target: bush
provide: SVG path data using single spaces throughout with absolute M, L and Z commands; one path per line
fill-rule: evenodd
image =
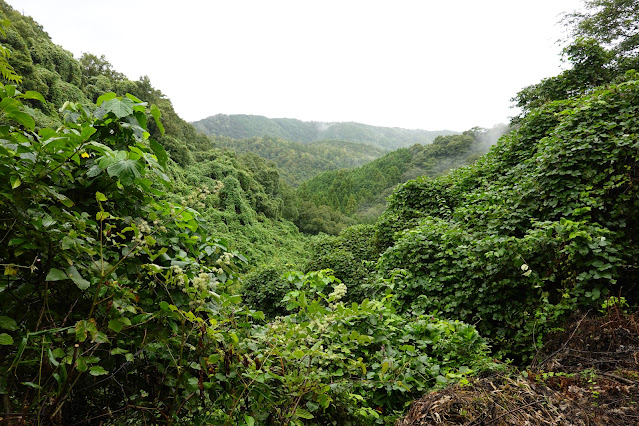
M 236 408 L 263 424 L 283 424 L 290 420 L 294 424 L 389 424 L 399 415 L 407 403 L 427 390 L 452 383 L 465 382 L 468 375 L 496 367 L 487 356 L 488 348 L 473 326 L 456 321 L 441 320 L 431 316 L 403 317 L 394 312 L 392 295 L 377 301 L 365 299 L 361 303 L 345 304 L 341 301 L 349 290 L 327 270 L 304 274 L 294 271 L 287 277 L 294 289 L 284 299 L 291 314 L 258 328 L 239 344 L 243 354 L 237 355 L 249 368 L 243 372 L 244 379 L 226 376 L 236 394 L 243 388 L 251 402 Z M 207 420 L 221 423 L 221 418 Z M 247 389 L 241 381 L 251 383 Z
M 284 278 L 285 271 L 283 267 L 272 264 L 261 266 L 247 275 L 244 279 L 244 283 L 242 297 L 246 305 L 256 310 L 263 311 L 267 317 L 272 318 L 279 315 L 285 315 L 287 312 L 285 308 L 286 304 L 282 300 L 287 293 L 292 289 L 291 283 Z
M 639 180 L 636 173 L 639 163 L 639 81 L 630 79 L 619 84 L 600 88 L 579 98 L 551 103 L 529 113 L 516 131 L 503 138 L 489 153 L 474 165 L 434 180 L 422 178 L 406 183 L 393 194 L 388 209 L 376 225 L 377 246 L 385 251 L 378 265 L 383 276 L 389 277 L 401 270 L 408 274 L 397 294 L 403 302 L 402 310 L 420 312 L 438 310 L 448 316 L 477 324 L 479 330 L 510 355 L 524 358 L 533 351 L 544 332 L 555 326 L 575 308 L 597 308 L 608 295 L 620 293 L 634 304 L 638 301 L 636 258 L 639 254 L 639 221 L 634 213 L 639 207 Z

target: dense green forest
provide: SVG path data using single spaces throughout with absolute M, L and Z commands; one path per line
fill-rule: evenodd
M 267 141 L 273 153 L 310 131 L 295 120 L 273 121 L 292 133 L 265 138 L 267 121 L 247 119 L 261 134 L 209 138 L 178 117 L 170 102 L 145 76 L 134 82 L 114 70 L 106 58 L 86 53 L 78 59 L 52 42 L 42 27 L 0 1 L 4 21 L 0 21 L 0 264 L 0 386 L 2 421 L 18 424 L 111 424 L 352 425 L 394 424 L 417 397 L 452 386 L 471 387 L 476 377 L 527 378 L 537 389 L 552 385 L 573 388 L 582 379 L 590 384 L 584 393 L 599 396 L 597 366 L 578 375 L 554 377 L 552 369 L 518 372 L 509 363 L 526 370 L 550 334 L 559 332 L 577 312 L 607 315 L 636 310 L 639 299 L 639 78 L 639 7 L 628 0 L 590 0 L 583 14 L 568 15 L 564 56 L 570 67 L 559 75 L 523 89 L 512 100 L 523 109 L 507 129 L 472 129 L 460 135 L 438 135 L 430 145 L 408 145 L 356 169 L 323 172 L 295 189 L 289 184 L 305 176 L 291 172 L 284 181 L 275 158 L 265 159 L 248 147 Z M 637 362 L 628 370 L 612 372 L 623 414 L 636 405 Z M 359 225 L 354 214 L 375 204 L 394 186 L 385 210 Z M 577 404 L 589 423 L 601 423 L 600 408 L 563 398 L 564 408 Z M 496 423 L 534 404 L 527 402 L 500 414 L 488 413 L 475 423 Z M 453 415 L 463 423 L 468 411 L 458 408 Z M 638 346 L 630 346 L 620 355 L 630 359 Z M 493 136 L 508 130 L 493 146 Z M 305 232 L 331 231 L 312 237 Z
M 437 136 L 431 144 L 427 145 L 416 144 L 408 148 L 401 148 L 373 161 L 352 170 L 340 170 L 325 172 L 303 183 L 298 190 L 299 199 L 308 206 L 303 211 L 310 215 L 314 209 L 326 206 L 345 215 L 357 216 L 359 221 L 374 221 L 384 209 L 386 199 L 398 184 L 420 176 L 435 177 L 446 173 L 451 169 L 470 164 L 487 151 L 508 128 L 504 125 L 499 125 L 489 130 L 476 128 L 459 135 Z M 325 230 L 315 228 L 311 220 L 300 221 L 301 230 L 314 233 Z
M 218 180 L 227 186 L 218 196 L 207 199 L 205 213 L 212 216 L 207 221 L 219 237 L 225 238 L 257 262 L 273 256 L 275 251 L 285 253 L 290 247 L 290 259 L 297 258 L 304 237 L 282 217 L 296 217 L 295 197 L 292 189 L 280 181 L 279 171 L 263 160 L 249 154 L 239 155 L 213 146 L 207 137 L 199 133 L 176 114 L 169 99 L 152 86 L 148 77 L 144 76 L 137 81 L 129 80 L 115 70 L 105 58 L 88 53 L 76 61 L 70 53 L 52 43 L 42 28 L 29 17 L 23 16 L 2 3 L 2 10 L 12 22 L 6 29 L 5 44 L 12 50 L 8 61 L 22 78 L 19 88 L 22 92 L 37 91 L 45 98 L 45 103 L 32 100 L 26 100 L 26 110 L 34 116 L 36 128 L 59 126 L 64 120 L 58 111 L 68 101 L 86 104 L 96 101 L 101 94 L 112 92 L 122 95 L 128 93 L 155 105 L 157 116 L 162 115 L 162 130 L 151 120 L 148 133 L 167 151 L 170 158 L 166 171 L 174 184 L 169 196 L 177 202 L 188 197 L 195 187 L 203 185 L 213 188 Z M 250 241 L 262 242 L 253 245 Z
M 269 136 L 293 142 L 308 143 L 325 140 L 334 140 L 363 143 L 375 146 L 384 150 L 390 150 L 413 145 L 417 143 L 425 144 L 431 142 L 436 136 L 453 134 L 457 132 L 445 130 L 439 131 L 415 130 L 374 126 L 354 122 L 340 123 L 306 122 L 295 119 L 283 118 L 277 118 L 273 119 L 254 115 L 230 115 L 218 114 L 192 123 L 196 129 L 208 135 L 226 136 L 236 139 Z
M 248 138 L 239 140 L 227 137 L 211 136 L 211 140 L 214 145 L 239 154 L 251 152 L 271 161 L 275 164 L 284 180 L 290 185 L 294 187 L 322 172 L 331 170 L 356 167 L 369 162 L 384 155 L 387 151 L 370 145 L 353 142 L 330 140 L 317 141 L 306 143 L 292 142 L 269 136 Z

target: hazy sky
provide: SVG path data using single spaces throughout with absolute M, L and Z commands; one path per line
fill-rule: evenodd
M 562 71 L 557 40 L 562 36 L 561 13 L 581 8 L 581 0 L 385 0 L 319 0 L 179 0 L 7 0 L 10 5 L 39 22 L 55 42 L 79 57 L 83 51 L 106 56 L 116 69 L 134 80 L 148 74 L 153 85 L 171 99 L 178 114 L 189 122 L 217 114 L 256 114 L 274 118 L 286 117 L 312 121 L 353 121 L 376 125 L 434 130 L 447 129 L 462 131 L 475 126 L 489 127 L 515 114 L 510 100 L 521 88 Z

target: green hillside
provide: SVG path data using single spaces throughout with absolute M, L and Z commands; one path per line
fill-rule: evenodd
M 211 136 L 212 143 L 231 152 L 241 154 L 251 152 L 273 162 L 279 170 L 282 177 L 286 182 L 294 187 L 322 172 L 336 169 L 356 167 L 374 160 L 385 154 L 385 150 L 368 145 L 353 142 L 329 140 L 325 140 L 306 143 L 292 142 L 268 136 L 262 137 L 254 137 L 240 140 L 227 137 Z
M 450 170 L 473 162 L 488 150 L 508 128 L 503 124 L 490 129 L 482 129 L 476 128 L 459 135 L 439 136 L 429 145 L 418 144 L 391 152 L 376 160 L 351 170 L 339 170 L 322 173 L 302 184 L 298 190 L 298 194 L 302 202 L 311 202 L 316 206 L 328 206 L 345 215 L 354 215 L 364 220 L 374 220 L 385 209 L 385 200 L 398 184 L 419 176 L 435 177 L 446 173 Z M 317 232 L 317 229 L 300 224 L 300 228 L 308 232 Z
M 253 261 L 259 261 L 289 248 L 299 254 L 299 246 L 288 244 L 303 238 L 291 223 L 282 218 L 291 213 L 290 202 L 292 191 L 284 184 L 280 185 L 280 173 L 262 161 L 260 166 L 251 168 L 234 153 L 212 148 L 212 143 L 176 114 L 170 100 L 154 87 L 146 75 L 133 82 L 115 70 L 105 58 L 86 53 L 77 61 L 70 52 L 52 43 L 46 32 L 29 17 L 23 16 L 1 1 L 0 7 L 12 24 L 6 28 L 6 36 L 0 38 L 12 51 L 8 61 L 23 78 L 17 89 L 24 91 L 39 91 L 46 101 L 26 100 L 27 110 L 34 115 L 36 129 L 47 126 L 56 127 L 63 123 L 63 115 L 57 111 L 68 101 L 84 104 L 95 102 L 102 93 L 113 92 L 121 96 L 127 93 L 157 106 L 156 114 L 161 115 L 162 129 L 157 126 L 151 115 L 147 118 L 150 136 L 163 146 L 171 158 L 166 172 L 174 182 L 173 190 L 166 196 L 176 201 L 190 194 L 195 186 L 206 184 L 213 188 L 217 181 L 228 183 L 219 200 L 209 201 L 203 215 L 210 219 L 209 226 L 221 237 L 225 238 L 235 247 L 239 247 Z M 266 243 L 257 245 L 243 243 L 258 239 Z M 243 213 L 240 220 L 236 210 Z M 291 211 L 297 210 L 294 204 Z M 235 193 L 230 195 L 231 187 Z
M 373 126 L 354 122 L 338 123 L 306 122 L 294 119 L 280 118 L 273 119 L 255 115 L 230 115 L 218 114 L 192 123 L 196 129 L 208 135 L 226 136 L 236 139 L 269 136 L 289 141 L 303 143 L 325 140 L 335 140 L 370 144 L 385 150 L 392 150 L 417 144 L 427 144 L 440 135 L 448 135 L 458 133 L 446 130 L 440 131 L 414 130 Z
M 431 312 L 476 324 L 482 335 L 488 336 L 497 349 L 521 360 L 533 355 L 543 343 L 542 336 L 578 311 L 596 311 L 611 304 L 636 309 L 639 301 L 639 249 L 638 192 L 639 138 L 639 76 L 633 68 L 637 63 L 639 39 L 626 25 L 639 17 L 635 3 L 599 1 L 587 2 L 592 14 L 576 16 L 575 37 L 563 52 L 573 66 L 559 75 L 523 89 L 515 98 L 524 111 L 513 123 L 514 129 L 472 165 L 433 179 L 425 175 L 399 186 L 389 200 L 388 207 L 375 224 L 346 229 L 338 237 L 316 237 L 309 268 L 332 268 L 345 283 L 360 294 L 391 291 L 400 294 L 399 310 L 412 314 Z M 613 30 L 615 45 L 605 47 Z
M 357 168 L 320 173 L 297 191 L 284 181 L 275 161 L 305 151 L 276 137 L 248 136 L 234 151 L 230 137 L 203 135 L 176 114 L 169 100 L 144 77 L 134 82 L 114 70 L 105 58 L 87 54 L 78 59 L 52 42 L 41 27 L 0 0 L 0 255 L 0 421 L 9 424 L 68 425 L 308 425 L 483 424 L 635 424 L 637 419 L 639 300 L 639 58 L 639 9 L 633 0 L 587 0 L 585 13 L 570 16 L 565 52 L 568 68 L 559 75 L 523 89 L 513 99 L 523 110 L 495 145 L 493 140 L 503 129 L 472 129 L 462 134 L 440 135 L 427 145 L 410 144 Z M 395 185 L 386 207 L 375 221 L 355 225 L 354 213 Z M 307 153 L 326 159 L 335 147 L 331 142 Z M 279 121 L 291 133 L 306 134 L 295 120 Z M 270 161 L 247 148 L 261 145 L 273 153 Z M 148 33 L 132 33 L 132 42 L 149 42 Z M 293 151 L 278 157 L 282 145 Z M 327 232 L 311 237 L 299 231 Z M 340 146 L 344 156 L 354 147 Z

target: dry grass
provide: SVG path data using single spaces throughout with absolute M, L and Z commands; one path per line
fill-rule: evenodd
M 563 332 L 550 336 L 542 351 L 537 354 L 536 360 L 526 372 L 511 372 L 475 379 L 465 386 L 458 385 L 428 394 L 413 403 L 406 416 L 397 422 L 395 426 L 418 425 L 625 425 L 639 424 L 639 314 L 625 315 L 616 310 L 603 317 L 578 316 L 573 319 Z

